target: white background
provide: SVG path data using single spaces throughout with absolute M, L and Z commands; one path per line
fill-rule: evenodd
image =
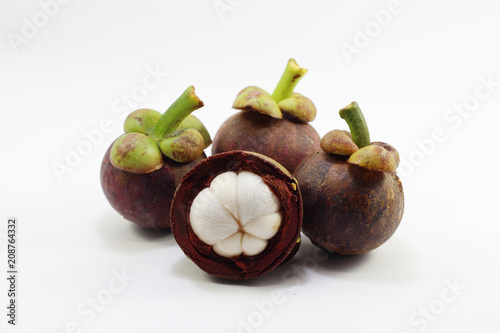
M 0 5 L 1 214 L 0 267 L 6 272 L 6 218 L 13 216 L 19 219 L 19 245 L 18 326 L 6 325 L 7 281 L 0 273 L 0 331 L 56 333 L 73 332 L 500 332 L 500 275 L 498 141 L 500 94 L 500 6 L 497 0 L 461 1 L 402 0 L 393 8 L 388 1 L 267 1 L 261 0 L 123 1 L 71 1 L 47 7 L 48 17 L 39 1 L 1 0 Z M 290 57 L 309 70 L 296 89 L 312 99 L 319 110 L 313 125 L 321 135 L 334 128 L 348 128 L 338 116 L 338 110 L 355 99 L 364 111 L 374 140 L 387 141 L 399 149 L 403 162 L 399 170 L 405 190 L 406 210 L 399 230 L 385 245 L 367 255 L 319 260 L 307 239 L 293 261 L 256 280 L 241 282 L 225 282 L 206 275 L 185 257 L 170 234 L 145 231 L 124 220 L 111 208 L 100 189 L 99 170 L 102 157 L 109 144 L 120 134 L 125 114 L 143 106 L 163 111 L 191 84 L 206 106 L 195 113 L 214 136 L 220 123 L 235 112 L 230 108 L 237 91 L 250 84 L 272 91 Z M 162 72 L 154 88 L 147 91 L 140 87 L 149 70 Z M 69 151 L 78 149 L 85 154 L 68 165 Z M 104 120 L 112 127 L 107 133 L 95 134 Z M 58 178 L 53 165 L 67 165 Z M 94 143 L 90 144 L 84 133 L 94 133 Z M 126 274 L 125 282 L 116 279 L 115 275 Z M 345 54 L 348 45 L 357 53 Z M 213 6 L 226 4 L 225 12 Z M 124 100 L 132 95 L 129 107 Z

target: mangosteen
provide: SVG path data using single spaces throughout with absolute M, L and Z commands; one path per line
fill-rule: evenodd
M 281 164 L 292 173 L 301 161 L 319 149 L 320 137 L 316 131 L 308 122 L 314 120 L 316 115 L 316 108 L 310 99 L 293 91 L 300 80 L 306 73 L 308 69 L 300 68 L 294 59 L 290 59 L 278 84 L 272 95 L 262 89 L 254 86 L 250 86 L 240 91 L 235 100 L 232 107 L 241 111 L 226 120 L 215 135 L 212 150 L 212 154 L 236 150 L 254 151 L 269 156 Z
M 101 184 L 105 195 L 112 207 L 126 219 L 140 226 L 153 229 L 170 229 L 170 205 L 174 192 L 182 177 L 197 163 L 205 157 L 204 151 L 211 143 L 210 135 L 202 123 L 190 113 L 203 106 L 203 102 L 195 94 L 194 87 L 191 86 L 173 103 L 163 115 L 157 111 L 149 109 L 140 109 L 132 112 L 125 120 L 124 129 L 125 133 L 117 139 L 108 149 L 103 159 L 101 167 Z
M 302 217 L 302 202 L 297 182 L 285 168 L 272 159 L 258 153 L 241 151 L 233 151 L 213 155 L 200 162 L 183 177 L 175 193 L 171 210 L 171 227 L 175 239 L 188 258 L 206 272 L 217 277 L 240 280 L 258 277 L 270 271 L 295 254 L 299 246 Z
M 394 234 L 402 219 L 404 207 L 404 198 L 402 184 L 395 171 L 399 163 L 399 154 L 393 146 L 382 142 L 370 142 L 370 135 L 363 115 L 357 103 L 353 102 L 340 111 L 340 117 L 346 120 L 351 132 L 339 130 L 330 131 L 321 140 L 321 150 L 304 160 L 295 171 L 294 175 L 299 182 L 304 204 L 303 232 L 316 245 L 330 252 L 346 255 L 366 253 L 380 246 Z

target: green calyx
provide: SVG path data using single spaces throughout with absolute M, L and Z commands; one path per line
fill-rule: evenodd
M 348 159 L 347 162 L 351 164 L 357 165 L 373 171 L 380 171 L 394 173 L 396 172 L 397 165 L 395 159 L 391 153 L 381 146 L 375 145 L 370 145 L 362 148 L 353 153 Z
M 114 167 L 133 173 L 144 174 L 160 169 L 164 164 L 163 155 L 179 163 L 186 163 L 197 159 L 203 154 L 203 150 L 212 143 L 209 133 L 200 120 L 190 113 L 203 106 L 203 102 L 195 94 L 194 87 L 190 86 L 183 93 L 168 109 L 163 115 L 159 112 L 149 109 L 140 109 L 132 112 L 126 119 L 124 125 L 125 133 L 115 141 L 111 150 L 110 160 Z
M 250 86 L 240 91 L 237 96 L 233 104 L 233 108 L 237 109 L 254 111 L 265 114 L 277 119 L 282 119 L 284 113 L 304 122 L 309 122 L 315 119 L 316 113 L 316 108 L 310 99 L 300 94 L 292 92 L 302 77 L 307 73 L 307 69 L 301 68 L 294 59 L 290 59 L 280 80 L 272 95 L 266 91 L 255 86 Z
M 200 157 L 204 150 L 205 146 L 202 134 L 195 129 L 191 128 L 187 128 L 178 135 L 159 140 L 158 145 L 162 153 L 169 158 L 175 161 L 192 161 Z
M 345 156 L 349 156 L 346 162 L 369 170 L 376 171 L 395 173 L 399 162 L 399 155 L 396 149 L 392 146 L 383 142 L 370 142 L 370 137 L 367 125 L 364 117 L 357 103 L 353 102 L 339 111 L 340 117 L 346 121 L 351 131 L 335 130 L 326 133 L 319 144 L 325 153 Z

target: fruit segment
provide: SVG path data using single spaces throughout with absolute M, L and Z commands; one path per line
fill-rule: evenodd
M 225 239 L 238 232 L 239 226 L 231 212 L 224 207 L 209 188 L 202 190 L 193 202 L 190 215 L 191 226 L 198 237 L 207 244 L 212 245 Z
M 202 190 L 195 198 L 192 204 L 189 217 L 191 226 L 195 234 L 205 243 L 213 246 L 213 249 L 218 255 L 229 258 L 243 254 L 253 256 L 263 252 L 267 245 L 267 240 L 273 237 L 278 232 L 282 219 L 279 201 L 276 196 L 263 181 L 261 177 L 248 171 L 237 173 L 230 171 L 221 174 L 213 179 L 209 187 Z

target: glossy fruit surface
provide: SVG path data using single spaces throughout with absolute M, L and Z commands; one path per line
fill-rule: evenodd
M 234 150 L 241 150 L 257 152 L 270 157 L 278 162 L 291 172 L 299 165 L 301 161 L 319 149 L 320 137 L 316 131 L 310 124 L 293 119 L 276 119 L 260 113 L 243 111 L 228 118 L 222 125 L 214 138 L 212 149 L 213 154 Z
M 126 219 L 140 226 L 152 229 L 170 229 L 170 209 L 172 198 L 181 178 L 195 165 L 205 157 L 204 155 L 194 161 L 187 163 L 178 163 L 167 158 L 164 158 L 164 165 L 158 170 L 145 174 L 135 174 L 115 168 L 110 162 L 109 158 L 111 147 L 110 146 L 103 159 L 101 167 L 101 183 L 104 194 L 113 208 Z
M 347 163 L 347 157 L 317 152 L 302 163 L 296 170 L 294 174 L 300 185 L 300 189 L 303 196 L 304 210 L 303 233 L 315 244 L 330 252 L 341 254 L 359 254 L 371 251 L 386 242 L 394 233 L 398 227 L 403 216 L 404 204 L 403 186 L 395 173 L 375 171 Z

